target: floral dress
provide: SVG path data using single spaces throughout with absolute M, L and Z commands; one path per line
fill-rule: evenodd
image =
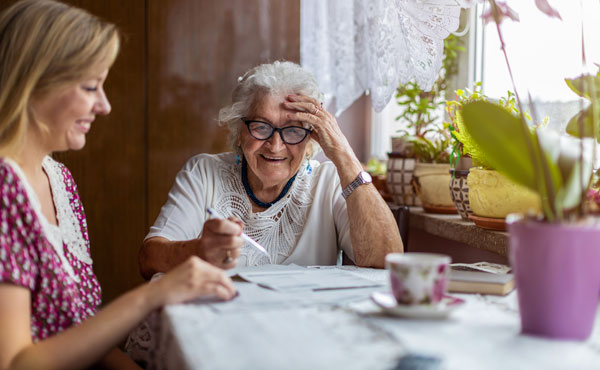
M 31 296 L 31 334 L 33 342 L 47 338 L 72 326 L 81 322 L 95 313 L 101 301 L 101 292 L 99 284 L 93 272 L 85 214 L 72 176 L 66 167 L 47 156 L 42 163 L 50 182 L 54 204 L 57 211 L 58 226 L 50 224 L 42 214 L 40 203 L 17 164 L 8 159 L 0 158 L 0 284 L 13 284 L 29 289 Z

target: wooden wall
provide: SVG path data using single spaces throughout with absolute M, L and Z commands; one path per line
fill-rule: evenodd
M 187 158 L 196 153 L 225 151 L 226 132 L 217 126 L 215 119 L 219 108 L 226 104 L 238 76 L 256 64 L 282 59 L 299 62 L 299 0 L 65 0 L 117 24 L 125 36 L 122 50 L 106 82 L 106 89 L 113 108 L 110 116 L 97 118 L 89 135 L 86 147 L 79 152 L 59 153 L 55 156 L 70 168 L 77 182 L 87 215 L 95 269 L 103 288 L 104 303 L 110 301 L 118 295 L 142 282 L 137 265 L 137 253 L 143 239 L 165 200 L 175 175 Z M 0 11 L 15 1 L 0 0 Z

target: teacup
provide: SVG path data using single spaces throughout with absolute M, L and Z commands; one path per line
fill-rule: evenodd
M 392 253 L 387 255 L 385 260 L 386 264 L 386 269 L 390 270 L 390 279 L 392 292 L 398 303 L 406 305 L 433 304 L 439 303 L 443 298 L 447 291 L 447 286 L 449 269 L 449 265 L 451 261 L 451 257 L 441 254 L 408 252 L 410 253 Z

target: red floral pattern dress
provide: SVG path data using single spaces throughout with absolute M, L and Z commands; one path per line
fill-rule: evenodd
M 75 183 L 68 169 L 63 165 L 48 157 L 44 159 L 43 166 L 50 180 L 59 226 L 50 225 L 41 213 L 41 208 L 37 199 L 20 169 L 14 162 L 0 158 L 0 283 L 19 285 L 29 289 L 31 294 L 31 334 L 33 342 L 42 340 L 81 322 L 95 313 L 101 301 L 101 291 L 100 286 L 93 272 L 89 249 L 89 241 L 85 215 Z

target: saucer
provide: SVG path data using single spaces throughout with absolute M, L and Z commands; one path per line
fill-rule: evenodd
M 500 231 L 507 231 L 507 226 L 504 218 L 494 218 L 478 216 L 473 214 L 469 214 L 469 219 L 474 222 L 476 226 L 486 229 Z
M 409 318 L 422 319 L 446 319 L 452 311 L 464 304 L 464 300 L 462 299 L 446 295 L 439 304 L 404 305 L 398 304 L 395 298 L 391 292 L 373 292 L 370 297 L 373 302 L 380 307 L 387 313 L 392 315 Z

